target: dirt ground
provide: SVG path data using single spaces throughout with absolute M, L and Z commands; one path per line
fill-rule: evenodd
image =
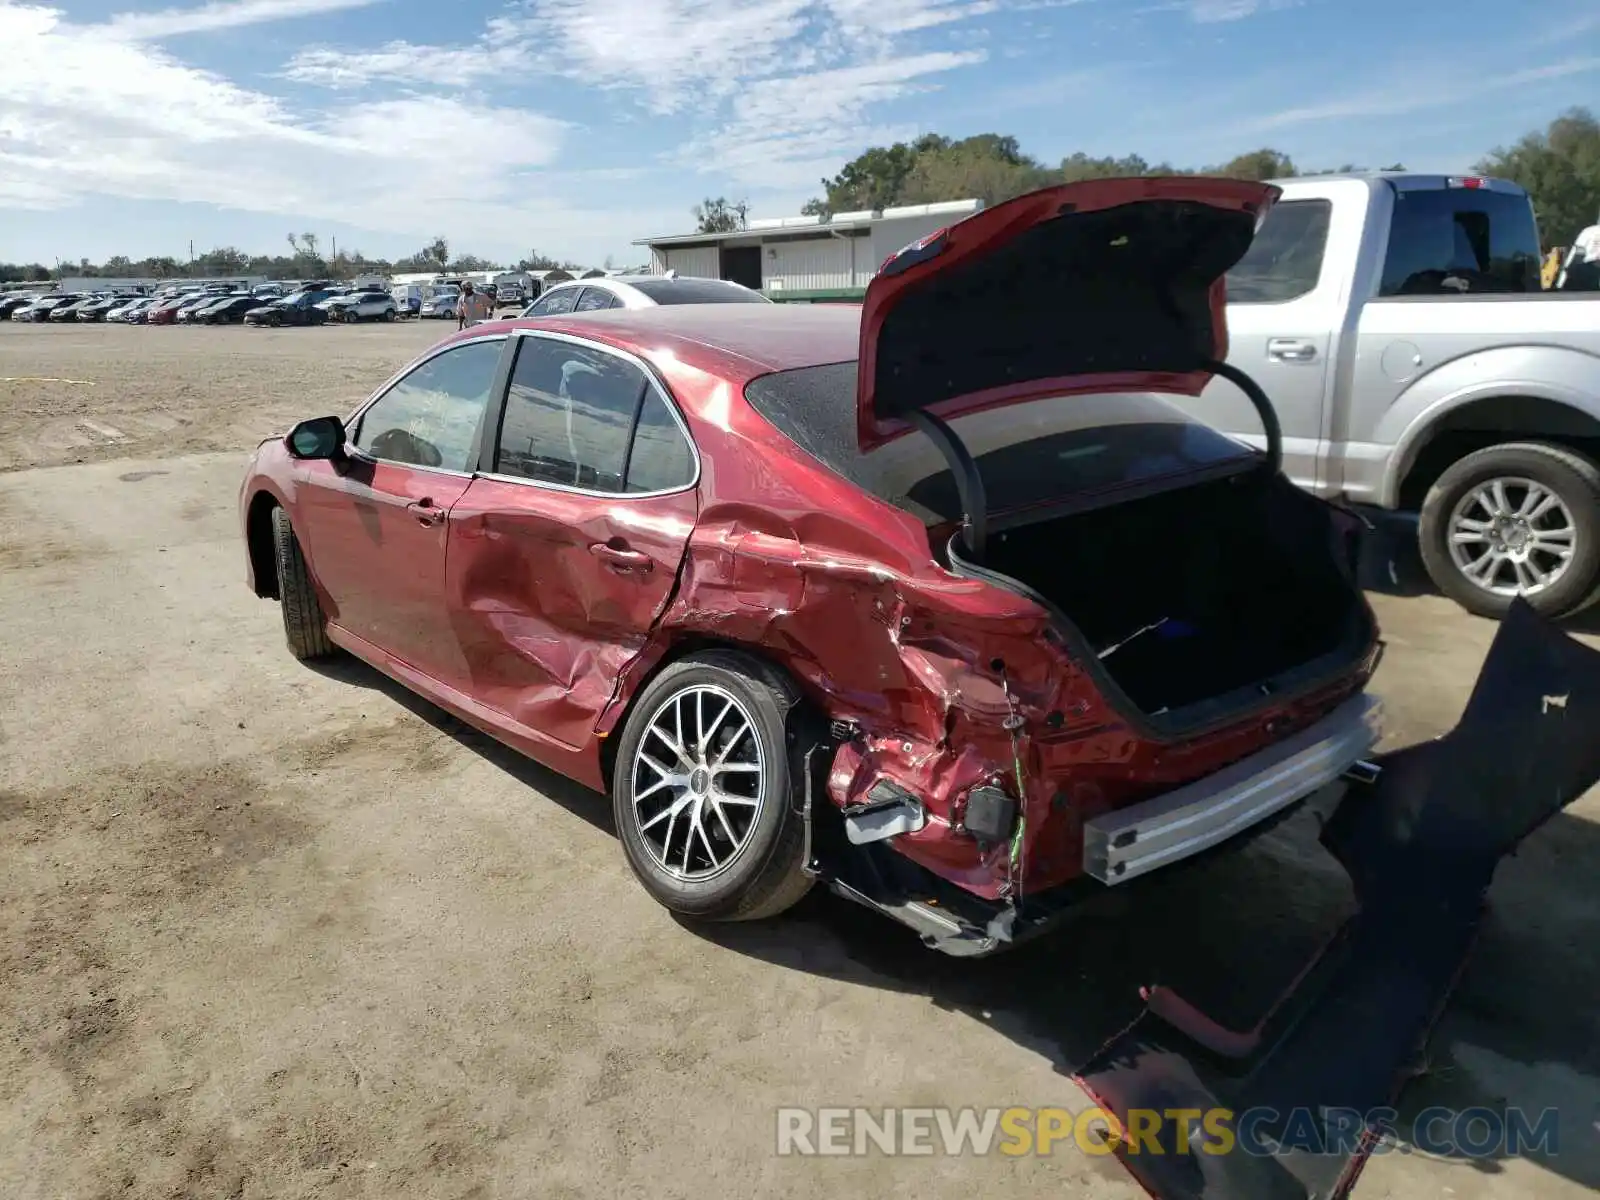
M 1004 957 L 971 963 L 931 954 L 900 929 L 821 895 L 774 924 L 706 929 L 675 921 L 635 886 L 612 836 L 606 802 L 525 762 L 347 659 L 312 670 L 287 656 L 275 607 L 246 592 L 234 503 L 245 449 L 297 416 L 343 411 L 445 329 L 437 325 L 273 331 L 0 326 L 0 1030 L 0 1196 L 22 1200 L 138 1198 L 903 1197 L 1133 1197 L 1141 1194 L 1116 1165 L 1069 1150 L 1047 1158 L 778 1158 L 774 1109 L 786 1105 L 1086 1105 L 1067 1073 L 1136 1010 L 1138 984 L 1167 981 L 1213 1008 L 1245 1013 L 1287 979 L 1348 898 L 1305 824 L 1292 821 L 1253 849 L 1144 892 L 1121 913 Z M 1406 1105 L 1559 1107 L 1560 1145 L 1554 1157 L 1468 1162 L 1392 1153 L 1370 1163 L 1358 1196 L 1495 1200 L 1588 1196 L 1600 1181 L 1600 797 L 1591 795 L 1536 836 L 1496 880 L 1495 913 Z M 1388 701 L 1395 745 L 1440 733 L 1456 718 L 1493 629 L 1432 595 L 1375 595 L 1390 645 L 1376 688 Z

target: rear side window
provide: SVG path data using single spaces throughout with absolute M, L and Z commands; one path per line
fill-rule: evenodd
M 1525 195 L 1481 189 L 1438 188 L 1402 190 L 1397 194 L 1380 287 L 1381 296 L 1456 295 L 1467 293 L 1519 293 L 1540 291 L 1540 251 L 1532 208 Z
M 724 281 L 692 278 L 674 279 L 628 279 L 628 283 L 658 305 L 722 303 L 769 303 L 760 293 Z
M 1324 200 L 1299 200 L 1280 203 L 1270 210 L 1246 254 L 1226 276 L 1227 300 L 1238 303 L 1279 303 L 1295 299 L 1314 290 L 1320 277 L 1331 218 L 1331 202 Z
M 615 296 L 605 290 L 593 287 L 584 288 L 581 296 L 573 308 L 574 312 L 598 311 L 617 306 Z
M 567 313 L 572 311 L 578 294 L 579 288 L 563 288 L 551 291 L 530 307 L 525 316 L 532 317 Z
M 539 482 L 602 492 L 647 492 L 688 485 L 693 479 L 693 456 L 687 442 L 659 392 L 639 367 L 620 357 L 595 348 L 552 339 L 523 337 L 512 374 L 495 460 L 495 472 Z

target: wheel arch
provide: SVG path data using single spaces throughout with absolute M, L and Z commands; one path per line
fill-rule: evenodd
M 1396 449 L 1394 469 L 1383 493 L 1386 506 L 1417 512 L 1428 490 L 1450 466 L 1475 451 L 1510 442 L 1545 442 L 1600 460 L 1600 396 L 1589 406 L 1535 393 L 1518 391 L 1469 397 L 1430 412 Z
M 787 662 L 764 647 L 698 632 L 684 632 L 665 642 L 652 662 L 647 653 L 634 661 L 645 664 L 634 677 L 625 672 L 617 694 L 602 713 L 597 723 L 600 769 L 604 789 L 609 791 L 612 786 L 618 745 L 641 697 L 653 681 L 670 666 L 693 655 L 712 650 L 723 650 L 742 654 L 782 674 L 793 684 L 800 696 L 802 705 L 814 705 L 802 678 Z
M 253 589 L 258 598 L 281 599 L 272 521 L 273 510 L 284 506 L 279 497 L 263 487 L 251 497 L 246 512 L 246 539 Z

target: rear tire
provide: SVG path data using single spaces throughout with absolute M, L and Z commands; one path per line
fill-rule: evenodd
M 1573 614 L 1600 597 L 1600 466 L 1582 455 L 1556 445 L 1530 442 L 1493 446 L 1465 456 L 1440 475 L 1423 502 L 1419 525 L 1420 552 L 1426 569 L 1439 590 L 1475 615 L 1501 619 L 1517 597 L 1519 582 L 1533 578 L 1536 591 L 1523 586 L 1521 597 L 1543 616 L 1554 618 Z M 1499 547 L 1510 548 L 1487 573 L 1479 566 L 1476 579 L 1465 569 Z M 1520 508 L 1539 509 L 1549 501 L 1549 510 L 1530 522 Z M 1529 538 L 1545 549 L 1521 550 Z M 1535 570 L 1550 577 L 1548 584 L 1538 584 Z M 1493 518 L 1498 512 L 1504 519 L 1505 535 Z M 1558 553 L 1570 545 L 1570 554 L 1562 560 Z M 1507 501 L 1502 506 L 1493 499 L 1497 493 Z M 1480 529 L 1490 540 L 1475 540 Z
M 612 784 L 613 812 L 624 853 L 637 878 L 658 902 L 676 913 L 712 920 L 754 920 L 774 916 L 798 903 L 812 885 L 804 860 L 805 757 L 811 743 L 796 687 L 783 673 L 753 656 L 729 650 L 712 650 L 686 657 L 663 670 L 638 697 L 619 744 Z
M 305 560 L 287 513 L 280 507 L 272 511 L 272 525 L 281 613 L 287 644 L 293 656 L 302 661 L 326 657 L 334 653 L 335 647 L 327 635 L 326 620 Z

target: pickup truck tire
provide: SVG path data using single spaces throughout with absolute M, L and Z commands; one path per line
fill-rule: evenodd
M 1537 553 L 1533 565 L 1551 576 L 1550 583 L 1525 592 L 1523 598 L 1542 615 L 1553 618 L 1571 615 L 1600 596 L 1600 465 L 1568 448 L 1528 441 L 1493 446 L 1465 456 L 1446 470 L 1428 491 L 1422 506 L 1419 525 L 1420 552 L 1426 569 L 1439 590 L 1475 615 L 1499 619 L 1516 599 L 1515 581 L 1530 575 L 1516 565 L 1517 546 L 1544 532 L 1544 544 L 1558 549 L 1569 544 L 1572 552 L 1556 574 L 1555 561 L 1548 553 Z M 1508 540 L 1468 543 L 1471 552 L 1503 547 L 1513 551 L 1486 585 L 1469 576 L 1451 539 L 1458 526 L 1475 530 L 1496 510 L 1480 498 L 1493 495 L 1497 481 L 1504 481 L 1508 502 L 1499 514 L 1510 519 Z M 1534 523 L 1517 523 L 1518 509 L 1525 508 L 1531 494 L 1539 508 L 1553 497 L 1556 507 Z M 1568 532 L 1553 540 L 1547 534 L 1564 529 Z

